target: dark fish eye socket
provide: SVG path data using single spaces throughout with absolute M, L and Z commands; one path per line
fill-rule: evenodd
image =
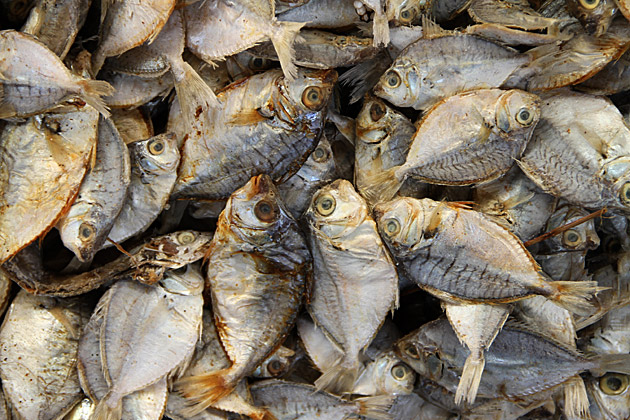
M 397 88 L 401 83 L 401 79 L 399 75 L 396 71 L 390 70 L 386 75 L 385 80 L 388 87 L 393 88 Z
M 571 247 L 574 247 L 578 245 L 582 242 L 581 237 L 581 235 L 576 230 L 570 229 L 572 230 L 567 230 L 563 235 L 563 241 L 564 245 Z
M 79 228 L 79 235 L 81 239 L 85 241 L 90 239 L 94 236 L 95 232 L 94 228 L 91 224 L 87 223 L 82 223 Z
M 378 121 L 382 118 L 385 113 L 385 110 L 383 106 L 379 103 L 375 103 L 371 105 L 370 110 L 370 116 L 373 121 Z
M 413 20 L 415 16 L 415 10 L 412 8 L 411 8 L 403 10 L 400 14 L 400 22 L 404 24 L 410 23 Z
M 165 148 L 165 145 L 163 140 L 159 139 L 154 139 L 148 142 L 148 149 L 151 154 L 154 155 L 159 155 L 163 153 Z
M 602 377 L 600 379 L 599 384 L 600 388 L 605 394 L 610 395 L 618 395 L 626 391 L 628 387 L 629 383 L 629 379 L 627 375 L 616 373 L 607 373 Z
M 320 163 L 328 159 L 328 153 L 323 147 L 319 146 L 312 153 L 313 158 L 316 162 L 320 162 Z
M 324 97 L 323 92 L 321 88 L 316 86 L 310 86 L 305 89 L 302 95 L 302 101 L 304 105 L 308 108 L 312 110 L 317 110 L 321 108 L 324 102 Z
M 416 347 L 412 344 L 408 344 L 404 349 L 404 352 L 410 357 L 414 359 L 418 359 L 420 358 L 419 353 Z
M 182 245 L 186 245 L 192 243 L 195 239 L 195 235 L 191 232 L 181 232 L 177 237 L 178 242 Z
M 401 227 L 399 221 L 396 219 L 392 218 L 384 221 L 384 230 L 387 235 L 390 236 L 397 234 L 400 231 Z
M 255 204 L 254 211 L 256 217 L 260 220 L 264 222 L 270 222 L 276 219 L 276 210 L 274 205 L 269 201 L 264 199 Z
M 252 57 L 250 61 L 250 68 L 254 70 L 261 70 L 265 68 L 266 68 L 266 63 L 265 59 L 258 57 Z
M 600 1 L 601 0 L 579 0 L 579 3 L 586 9 L 591 10 L 595 8 L 599 5 Z
M 627 205 L 629 205 L 630 203 L 630 182 L 624 184 L 621 190 L 621 194 L 620 194 L 622 202 Z
M 521 108 L 518 112 L 516 116 L 516 119 L 518 123 L 524 126 L 528 126 L 532 124 L 534 118 L 534 114 L 527 108 Z
M 330 194 L 324 194 L 317 198 L 315 205 L 316 206 L 316 210 L 319 214 L 323 216 L 327 216 L 333 213 L 335 209 L 336 205 L 336 200 Z
M 405 378 L 407 376 L 408 372 L 408 368 L 405 366 L 401 364 L 397 364 L 391 369 L 391 373 L 393 377 L 397 380 L 401 380 Z
M 280 374 L 284 370 L 284 366 L 280 361 L 276 360 L 272 360 L 268 365 L 268 369 L 269 373 L 273 376 L 276 376 Z

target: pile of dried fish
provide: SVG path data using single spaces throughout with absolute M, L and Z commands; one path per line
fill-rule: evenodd
M 625 420 L 630 418 L 630 55 L 630 4 L 628 0 L 105 0 L 0 0 L 0 38 L 0 317 L 0 419 L 47 420 L 193 419 L 330 420 L 566 419 Z

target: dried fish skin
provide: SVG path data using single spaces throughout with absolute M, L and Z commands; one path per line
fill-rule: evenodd
M 591 369 L 606 369 L 605 366 L 614 365 L 616 370 L 628 371 L 628 355 L 610 355 L 587 358 L 576 350 L 565 347 L 516 324 L 507 323 L 496 337 L 493 344 L 486 352 L 486 363 L 478 395 L 487 398 L 507 398 L 511 399 L 535 394 L 552 388 L 564 383 L 583 371 Z M 447 320 L 442 318 L 424 325 L 397 343 L 397 350 L 402 359 L 417 371 L 443 386 L 448 390 L 454 390 L 468 352 L 459 342 Z
M 403 266 L 406 272 L 418 285 L 441 299 L 455 303 L 502 303 L 514 301 L 538 294 L 546 297 L 576 313 L 582 313 L 589 308 L 587 298 L 598 290 L 594 282 L 547 282 L 537 264 L 518 238 L 505 228 L 489 220 L 482 214 L 453 203 L 436 202 L 430 199 L 419 200 L 405 197 L 377 205 L 374 210 L 380 233 L 399 264 Z
M 285 208 L 270 177 L 266 175 L 260 175 L 253 178 L 244 186 L 232 194 L 219 218 L 208 257 L 207 283 L 211 292 L 215 323 L 224 349 L 232 364 L 229 368 L 208 374 L 181 379 L 179 387 L 186 398 L 195 403 L 193 412 L 199 412 L 231 392 L 242 378 L 251 373 L 276 347 L 294 323 L 306 289 L 306 280 L 310 272 L 311 257 L 298 225 Z
M 274 0 L 238 0 L 234 1 L 218 0 L 210 0 L 205 2 L 198 2 L 187 7 L 184 11 L 186 19 L 186 46 L 196 55 L 209 63 L 221 60 L 229 56 L 245 50 L 263 41 L 270 39 L 278 55 L 285 77 L 290 80 L 297 76 L 297 68 L 294 63 L 294 55 L 293 44 L 304 22 L 281 22 L 276 19 Z M 217 39 L 216 33 L 225 34 Z
M 318 390 L 311 385 L 288 382 L 277 380 L 259 381 L 250 388 L 255 402 L 260 405 L 267 407 L 278 420 L 289 420 L 299 418 L 306 420 L 325 418 L 329 420 L 344 420 L 351 414 L 364 415 L 370 418 L 390 418 L 386 412 L 391 404 L 391 397 L 383 396 L 359 399 L 352 402 L 344 400 L 336 396 Z
M 126 198 L 122 208 L 117 216 L 108 236 L 114 242 L 119 243 L 145 230 L 157 217 L 167 203 L 177 177 L 177 170 L 180 160 L 180 156 L 175 137 L 171 134 L 161 134 L 151 138 L 134 142 L 128 145 L 131 165 L 131 175 Z M 110 246 L 111 242 L 104 245 Z
M 111 287 L 107 294 L 102 297 L 96 312 L 97 317 L 103 311 L 103 323 L 100 334 L 101 361 L 105 378 L 109 386 L 107 392 L 97 405 L 94 415 L 95 419 L 120 418 L 123 397 L 154 384 L 167 375 L 174 374 L 189 361 L 200 333 L 202 315 L 203 299 L 201 294 L 203 289 L 203 278 L 199 270 L 189 265 L 183 273 L 170 270 L 160 284 L 171 287 L 151 286 L 128 280 L 119 281 Z M 175 290 L 171 283 L 179 284 L 179 289 Z
M 92 69 L 94 76 L 98 73 L 107 57 L 119 55 L 149 40 L 155 39 L 167 21 L 175 6 L 177 0 L 126 0 L 114 1 L 108 0 L 101 4 L 102 21 L 99 33 L 99 44 L 92 57 Z
M 208 113 L 197 115 L 191 131 L 177 133 L 179 138 L 187 137 L 182 150 L 182 160 L 172 198 L 192 198 L 210 200 L 220 200 L 228 198 L 235 189 L 243 185 L 254 175 L 266 173 L 277 182 L 281 182 L 294 174 L 315 148 L 323 131 L 327 104 L 337 76 L 334 70 L 300 70 L 296 79 L 289 81 L 277 70 L 272 70 L 235 83 L 219 94 L 218 98 L 222 105 L 220 109 L 211 109 Z
M 1 183 L 0 214 L 0 262 L 4 262 L 55 225 L 58 219 L 68 207 L 78 191 L 97 141 L 98 113 L 89 106 L 80 111 L 63 114 L 49 114 L 30 118 L 24 123 L 7 124 L 2 132 L 0 139 L 0 176 Z
M 96 148 L 95 164 L 85 177 L 82 183 L 77 196 L 67 213 L 58 221 L 57 226 L 65 246 L 73 252 L 79 261 L 84 262 L 91 261 L 95 254 L 104 244 L 118 214 L 122 208 L 130 180 L 130 168 L 129 153 L 125 144 L 112 121 L 101 116 L 99 121 L 98 138 Z
M 103 98 L 107 106 L 114 108 L 137 107 L 145 103 L 158 96 L 167 96 L 174 86 L 174 82 L 172 76 L 168 73 L 161 77 L 153 78 L 144 78 L 120 73 L 104 72 L 98 77 L 102 77 L 115 88 L 113 93 Z
M 630 85 L 628 85 L 628 73 L 630 70 L 630 54 L 625 53 L 615 61 L 609 63 L 595 75 L 584 82 L 576 86 L 578 90 L 595 95 L 610 95 L 630 89 Z
M 308 310 L 316 324 L 323 329 L 328 336 L 345 354 L 316 381 L 316 386 L 321 389 L 334 389 L 349 391 L 357 377 L 360 367 L 359 353 L 369 345 L 390 311 L 398 306 L 398 278 L 395 266 L 378 234 L 376 224 L 369 214 L 367 203 L 354 189 L 351 183 L 345 180 L 338 180 L 316 192 L 306 213 L 309 229 L 309 238 L 314 263 L 312 288 Z M 377 301 L 373 296 L 380 296 Z
M 598 37 L 605 33 L 610 25 L 618 10 L 617 2 L 613 0 L 598 0 L 590 2 L 586 0 L 566 0 L 567 8 L 570 14 L 577 18 L 585 29 L 588 34 Z
M 135 108 L 133 109 L 112 109 L 111 115 L 111 119 L 116 127 L 125 144 L 131 143 L 135 141 L 147 139 L 154 136 L 154 130 L 152 121 L 147 113 L 140 109 Z
M 586 208 L 597 209 L 605 206 L 623 212 L 628 212 L 630 208 L 630 196 L 626 197 L 626 192 L 630 195 L 630 130 L 626 125 L 620 112 L 608 99 L 585 94 L 559 91 L 544 98 L 541 105 L 542 116 L 537 128 L 518 164 L 528 177 L 545 191 L 570 202 Z M 585 121 L 584 115 L 592 116 Z M 581 129 L 569 129 L 577 126 Z
M 79 31 L 84 24 L 91 4 L 91 0 L 65 0 L 61 1 L 53 0 L 39 0 L 31 12 L 21 31 L 33 35 L 38 39 L 63 60 L 70 49 Z
M 516 28 L 528 31 L 546 29 L 550 32 L 556 28 L 560 23 L 558 19 L 544 17 L 532 9 L 526 1 L 524 4 L 517 1 L 503 0 L 473 0 L 468 9 L 470 16 L 477 22 L 499 24 L 508 27 Z
M 66 413 L 82 398 L 76 368 L 79 336 L 83 326 L 89 318 L 90 306 L 80 299 L 61 299 L 34 296 L 23 290 L 17 294 L 11 305 L 0 330 L 0 354 L 3 360 L 0 369 L 4 392 L 14 410 L 24 419 L 54 419 Z
M 357 14 L 352 1 L 324 0 L 310 0 L 304 4 L 278 14 L 277 21 L 298 22 L 303 22 L 305 28 L 333 29 L 351 26 L 362 22 L 360 16 Z
M 297 173 L 282 183 L 277 186 L 279 192 L 286 206 L 296 220 L 299 220 L 310 204 L 311 198 L 316 191 L 325 185 L 337 178 L 337 167 L 330 144 L 323 134 L 317 146 Z
M 406 179 L 413 178 L 434 184 L 447 185 L 469 185 L 493 180 L 506 173 L 523 152 L 540 118 L 540 103 L 537 96 L 520 90 L 482 89 L 455 95 L 439 103 L 426 113 L 414 135 L 404 164 L 376 174 L 369 182 L 366 193 L 371 202 L 384 201 L 391 198 Z
M 65 100 L 75 97 L 79 97 L 105 116 L 109 115 L 101 96 L 113 93 L 112 87 L 107 83 L 103 81 L 92 80 L 73 75 L 58 57 L 43 44 L 33 36 L 12 30 L 0 31 L 0 67 L 2 94 L 0 105 L 0 118 L 27 117 L 46 111 Z
M 463 91 L 492 87 L 500 87 L 505 83 L 513 72 L 530 61 L 529 57 L 520 54 L 514 50 L 471 35 L 447 35 L 431 38 L 422 38 L 405 48 L 391 66 L 381 77 L 374 89 L 375 94 L 397 106 L 412 107 L 419 110 L 429 108 L 441 100 Z

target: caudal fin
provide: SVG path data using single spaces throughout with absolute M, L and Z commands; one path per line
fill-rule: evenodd
M 388 20 L 386 14 L 381 11 L 376 11 L 374 15 L 373 22 L 373 43 L 375 47 L 382 46 L 387 46 L 390 41 L 390 36 Z
M 472 404 L 475 400 L 478 390 L 485 364 L 485 360 L 482 355 L 480 358 L 471 353 L 468 357 L 465 362 L 460 380 L 456 391 L 455 400 L 456 405 L 461 405 L 464 400 L 467 402 Z
M 100 80 L 84 79 L 79 82 L 80 88 L 79 96 L 87 103 L 97 110 L 101 114 L 107 118 L 111 115 L 110 114 L 102 96 L 108 96 L 113 94 L 115 90 L 109 83 Z
M 337 363 L 325 372 L 316 380 L 314 384 L 317 390 L 322 390 L 337 394 L 348 392 L 351 392 L 354 385 L 359 375 L 359 367 L 351 368 L 344 367 Z
M 550 283 L 555 290 L 555 293 L 549 297 L 552 300 L 572 313 L 580 315 L 588 315 L 591 311 L 592 305 L 587 299 L 606 288 L 597 287 L 597 282 L 593 281 L 555 281 Z
M 378 396 L 359 398 L 355 400 L 359 405 L 359 410 L 358 414 L 373 419 L 384 420 L 388 420 L 392 418 L 391 414 L 388 411 L 392 404 L 395 397 L 390 395 L 380 395 Z
M 110 403 L 112 399 L 110 393 L 108 393 L 98 403 L 92 415 L 91 420 L 121 420 L 122 414 L 122 398 L 118 399 L 117 404 L 113 407 L 107 404 L 108 400 Z
M 401 167 L 393 167 L 374 175 L 365 180 L 364 196 L 370 205 L 375 205 L 380 202 L 388 201 L 395 195 L 402 185 L 402 181 L 397 178 L 395 171 Z
M 192 67 L 186 62 L 182 60 L 179 62 L 175 62 L 171 64 L 171 70 L 173 74 L 175 82 L 175 87 L 182 114 L 189 129 L 192 125 L 194 120 L 199 114 L 204 113 L 210 108 L 220 107 L 220 103 L 212 90 Z
M 584 383 L 580 376 L 574 376 L 565 383 L 563 391 L 565 400 L 564 409 L 565 413 L 568 418 L 590 418 L 588 397 Z
M 261 409 L 254 412 L 247 413 L 248 418 L 249 417 L 253 420 L 277 420 L 277 419 L 272 413 L 265 409 Z
M 214 403 L 232 392 L 235 387 L 235 382 L 227 379 L 230 374 L 230 368 L 214 372 L 209 374 L 185 377 L 180 379 L 176 384 L 176 388 L 179 392 L 191 405 L 181 413 L 189 417 L 197 415 Z
M 289 80 L 293 80 L 297 75 L 297 68 L 293 61 L 294 59 L 294 51 L 293 44 L 300 30 L 307 22 L 277 22 L 274 26 L 274 31 L 269 35 L 273 44 L 285 77 Z

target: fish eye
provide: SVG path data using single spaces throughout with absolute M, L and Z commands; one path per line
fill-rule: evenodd
M 328 151 L 323 148 L 323 147 L 319 146 L 313 151 L 312 156 L 315 161 L 320 163 L 326 161 L 328 158 Z
M 590 10 L 594 9 L 599 5 L 600 1 L 601 0 L 579 0 L 580 5 L 586 9 Z
M 394 378 L 395 379 L 399 381 L 403 380 L 404 379 L 409 375 L 410 371 L 408 367 L 403 364 L 397 364 L 391 369 L 391 373 Z
M 249 62 L 249 68 L 256 71 L 260 70 L 264 70 L 267 66 L 266 60 L 262 58 L 258 57 L 252 57 Z
M 269 372 L 272 376 L 276 376 L 282 373 L 284 369 L 284 364 L 282 363 L 278 360 L 273 360 L 268 364 L 267 368 Z
M 388 236 L 392 236 L 397 234 L 398 233 L 399 233 L 401 228 L 400 223 L 397 219 L 393 218 L 391 218 L 384 221 L 384 231 Z
M 520 109 L 516 115 L 516 119 L 518 123 L 524 126 L 528 126 L 531 125 L 534 119 L 534 113 L 529 110 L 528 108 L 524 107 Z
M 627 182 L 622 186 L 620 196 L 623 203 L 627 205 L 630 204 L 630 182 Z
M 399 75 L 396 71 L 392 70 L 391 70 L 386 74 L 385 79 L 385 81 L 388 87 L 393 88 L 397 88 L 401 83 L 401 79 Z
M 407 24 L 411 22 L 415 17 L 415 9 L 411 8 L 403 10 L 400 14 L 400 16 L 399 21 L 404 24 Z
M 312 110 L 316 110 L 320 109 L 324 102 L 324 96 L 323 92 L 321 88 L 316 86 L 310 86 L 305 89 L 302 95 L 302 101 L 304 105 L 308 108 Z
M 419 353 L 415 345 L 411 344 L 409 344 L 404 348 L 404 352 L 410 357 L 414 359 L 419 359 L 420 357 Z
M 92 239 L 95 234 L 95 229 L 90 223 L 84 222 L 79 227 L 79 236 L 82 241 L 86 241 Z
M 270 222 L 276 219 L 277 213 L 274 205 L 270 200 L 263 199 L 256 203 L 254 210 L 256 217 L 260 220 L 264 222 Z
M 383 116 L 385 114 L 385 110 L 383 106 L 379 103 L 373 103 L 370 108 L 370 115 L 371 119 L 375 122 L 379 121 Z
M 188 232 L 182 232 L 177 235 L 177 241 L 178 241 L 180 245 L 186 245 L 192 243 L 195 239 L 195 234 L 187 231 Z
M 317 198 L 315 204 L 316 210 L 320 215 L 325 216 L 332 214 L 336 207 L 336 200 L 331 195 L 327 194 L 323 194 Z
M 626 391 L 628 387 L 629 383 L 629 379 L 627 375 L 616 373 L 607 373 L 599 379 L 599 384 L 600 388 L 605 394 L 610 395 L 618 395 Z
M 149 142 L 147 146 L 149 151 L 152 155 L 159 155 L 163 153 L 165 148 L 165 145 L 163 140 L 159 139 L 154 139 L 150 141 Z
M 562 240 L 563 244 L 568 247 L 575 247 L 582 243 L 583 242 L 580 233 L 575 230 L 571 229 L 564 232 Z

